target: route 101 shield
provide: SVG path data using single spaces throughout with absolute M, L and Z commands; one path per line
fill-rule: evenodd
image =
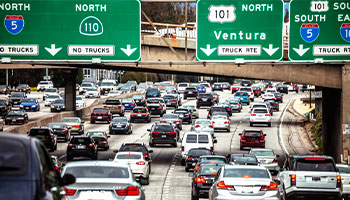
M 303 40 L 309 43 L 314 42 L 317 38 L 319 34 L 319 28 L 318 24 L 302 24 L 302 25 L 300 29 L 300 33 Z
M 342 24 L 341 28 L 340 29 L 340 33 L 342 37 L 346 42 L 350 42 L 350 24 Z
M 16 35 L 20 33 L 23 29 L 24 25 L 24 20 L 22 16 L 7 16 L 5 17 L 5 21 L 4 23 L 6 28 L 8 32 L 14 35 Z

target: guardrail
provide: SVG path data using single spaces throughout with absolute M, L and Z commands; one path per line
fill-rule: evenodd
M 186 36 L 186 26 L 184 25 L 169 24 L 161 23 L 152 23 L 152 24 L 148 22 L 141 22 L 141 33 L 144 34 L 152 35 L 160 37 L 177 39 L 178 38 L 185 38 Z M 191 39 L 195 39 L 197 35 L 196 32 L 196 27 L 194 26 L 187 26 L 187 38 Z

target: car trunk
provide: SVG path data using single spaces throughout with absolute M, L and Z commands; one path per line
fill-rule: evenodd
M 315 172 L 305 171 L 298 171 L 296 174 L 296 186 L 299 188 L 317 188 L 332 189 L 336 188 L 337 180 L 337 176 L 336 172 L 325 172 L 319 171 Z
M 275 156 L 256 156 L 258 160 L 260 163 L 260 164 L 264 165 L 262 164 L 268 164 L 272 163 L 275 158 Z
M 262 185 L 263 186 L 269 186 L 271 181 L 270 179 L 266 178 L 227 178 L 224 180 L 225 184 L 226 185 L 230 185 L 234 186 L 235 190 L 230 191 L 230 193 L 235 194 L 240 193 L 238 194 L 247 195 L 262 195 L 266 192 L 264 191 L 260 191 Z

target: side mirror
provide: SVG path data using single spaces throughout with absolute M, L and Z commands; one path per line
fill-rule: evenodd
M 81 124 L 84 124 L 86 122 L 82 121 L 81 120 Z
M 108 138 L 112 137 L 108 135 L 107 138 Z
M 265 136 L 266 136 L 266 134 L 262 134 Z
M 213 143 L 217 143 L 217 139 L 214 139 Z
M 243 133 L 239 133 L 240 137 L 242 134 Z
M 75 183 L 76 180 L 74 176 L 70 174 L 65 174 L 62 178 L 62 186 L 70 185 L 71 184 Z
M 148 129 L 146 130 L 149 132 L 152 130 Z
M 118 150 L 114 149 L 116 150 L 113 150 L 114 153 L 118 153 Z
M 149 153 L 153 153 L 153 150 L 149 150 Z
M 178 141 L 180 143 L 182 143 L 182 139 L 179 138 Z
M 275 178 L 274 181 L 276 184 L 280 185 L 281 183 L 282 182 L 278 179 L 280 178 Z

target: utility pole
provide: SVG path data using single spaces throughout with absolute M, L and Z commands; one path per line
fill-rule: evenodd
M 46 68 L 46 77 L 45 78 L 47 82 L 48 80 L 48 68 Z
M 7 88 L 9 84 L 8 75 L 8 69 L 6 69 L 6 86 Z
M 186 1 L 185 6 L 185 61 L 187 61 L 187 28 L 188 30 L 187 26 L 189 24 L 187 23 L 188 19 L 188 4 Z

